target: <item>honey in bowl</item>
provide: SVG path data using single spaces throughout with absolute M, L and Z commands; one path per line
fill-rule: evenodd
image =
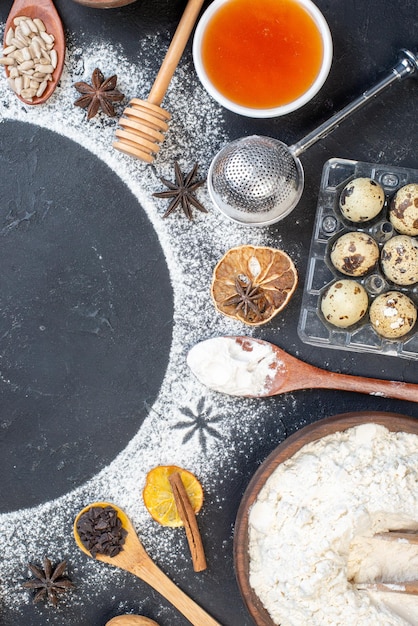
M 209 8 L 199 24 L 194 43 L 194 56 L 197 71 L 203 83 L 211 94 L 229 109 L 248 114 L 239 107 L 255 111 L 270 110 L 279 115 L 299 107 L 314 95 L 323 83 L 328 73 L 332 55 L 331 37 L 323 16 L 310 0 L 265 0 L 258 2 L 251 0 L 216 0 Z

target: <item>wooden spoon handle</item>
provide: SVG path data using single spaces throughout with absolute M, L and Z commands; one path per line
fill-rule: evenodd
M 165 95 L 172 77 L 182 55 L 204 1 L 205 0 L 189 0 L 174 35 L 165 57 L 152 87 L 147 100 L 153 104 L 160 105 Z
M 386 541 L 390 541 L 404 543 L 414 544 L 418 545 L 418 532 L 414 531 L 415 532 L 411 532 L 403 531 L 405 532 L 391 531 L 386 532 L 378 533 L 374 536 Z
M 418 595 L 418 580 L 413 581 L 409 581 L 392 583 L 370 583 L 358 584 L 357 587 L 360 590 L 380 591 L 385 592 L 400 593 L 412 595 Z
M 361 377 L 329 372 L 325 378 L 321 375 L 323 386 L 330 389 L 346 390 L 373 395 L 387 397 L 418 402 L 418 385 L 414 384 Z
M 418 402 L 418 384 L 400 382 L 369 378 L 332 372 L 295 360 L 294 372 L 298 375 L 289 375 L 293 358 L 287 355 L 288 367 L 288 378 L 282 385 L 280 381 L 277 393 L 299 389 L 319 388 L 326 389 L 333 389 L 349 391 Z
M 197 604 L 169 579 L 163 572 L 151 559 L 147 560 L 142 564 L 134 565 L 130 571 L 151 586 L 170 602 L 195 626 L 221 626 L 218 622 L 211 617 L 208 613 Z

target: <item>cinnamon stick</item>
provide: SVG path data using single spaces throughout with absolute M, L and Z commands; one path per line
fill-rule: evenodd
M 183 522 L 191 554 L 194 571 L 198 572 L 206 569 L 207 565 L 202 541 L 195 514 L 184 486 L 179 472 L 174 472 L 169 476 L 169 480 L 173 493 L 177 509 L 180 517 Z

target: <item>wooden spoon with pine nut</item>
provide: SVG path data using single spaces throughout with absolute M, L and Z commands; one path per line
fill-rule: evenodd
M 26 40 L 21 41 L 21 47 L 15 46 L 17 50 L 22 50 L 23 59 L 27 61 L 33 61 L 35 66 L 43 64 L 47 69 L 52 64 L 52 71 L 47 73 L 52 78 L 47 80 L 42 92 L 37 90 L 40 95 L 29 96 L 29 91 L 20 94 L 16 93 L 17 97 L 27 104 L 36 105 L 44 103 L 53 93 L 58 83 L 62 73 L 66 49 L 65 38 L 62 22 L 52 0 L 15 0 L 10 11 L 5 27 L 2 58 L 1 64 L 5 66 L 6 74 L 9 79 L 13 66 L 19 69 L 20 63 L 11 64 L 13 50 L 5 56 L 5 51 L 17 42 L 12 42 L 11 29 L 16 30 L 15 18 L 23 17 L 31 18 L 25 26 L 24 30 L 29 33 Z M 54 38 L 52 50 L 56 51 L 51 55 L 48 50 L 50 35 Z M 36 81 L 37 76 L 32 75 L 32 85 L 37 82 L 40 87 L 42 81 Z M 30 74 L 22 74 L 22 82 L 27 75 L 31 81 Z M 25 89 L 35 90 L 34 86 Z M 38 53 L 40 47 L 41 51 L 40 57 Z M 36 74 L 35 67 L 27 69 L 33 69 Z M 4 59 L 9 59 L 8 63 Z

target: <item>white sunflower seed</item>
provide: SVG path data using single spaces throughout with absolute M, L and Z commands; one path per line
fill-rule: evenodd
M 25 88 L 21 91 L 20 95 L 25 99 L 29 100 L 33 98 L 36 94 L 36 90 L 35 89 Z
M 55 40 L 54 36 L 45 32 L 40 32 L 40 35 L 46 44 L 53 44 Z
M 11 46 L 11 42 L 14 37 L 14 30 L 13 28 L 9 28 L 6 34 L 5 38 L 5 42 L 7 46 Z
M 21 49 L 27 46 L 26 45 L 26 44 L 20 40 L 20 39 L 15 36 L 12 40 L 12 45 L 14 45 L 17 49 Z
M 9 54 L 10 54 L 16 50 L 16 47 L 13 45 L 9 45 L 3 49 L 3 55 L 6 56 Z
M 53 48 L 50 52 L 50 58 L 51 64 L 55 70 L 56 66 L 57 68 L 58 58 L 57 51 L 54 49 Z
M 39 18 L 34 18 L 33 21 L 35 25 L 36 25 L 39 32 L 46 32 L 46 27 L 43 21 Z
M 46 74 L 52 73 L 54 71 L 54 67 L 50 64 L 49 65 L 40 63 L 35 65 L 35 71 L 43 72 Z
M 36 95 L 37 97 L 41 97 L 43 94 L 47 86 L 48 82 L 49 81 L 45 80 L 39 86 L 37 90 Z
M 26 47 L 21 50 L 24 60 L 27 61 L 32 60 L 32 57 L 31 52 L 29 47 Z
M 33 33 L 36 34 L 39 32 L 38 28 L 35 22 L 30 18 L 29 17 L 26 21 L 30 28 Z
M 31 33 L 32 32 L 27 20 L 22 20 L 19 24 L 19 28 L 23 34 L 24 35 L 29 36 Z
M 19 68 L 23 73 L 23 71 L 33 69 L 35 65 L 33 60 L 27 60 L 20 64 Z
M 23 77 L 21 76 L 19 76 L 15 78 L 15 91 L 19 96 L 23 88 Z
M 46 44 L 43 39 L 39 36 L 35 36 L 32 41 L 38 43 L 41 49 L 46 50 Z
M 11 57 L 1 57 L 0 60 L 0 64 L 6 66 L 14 65 L 15 63 L 15 59 Z

